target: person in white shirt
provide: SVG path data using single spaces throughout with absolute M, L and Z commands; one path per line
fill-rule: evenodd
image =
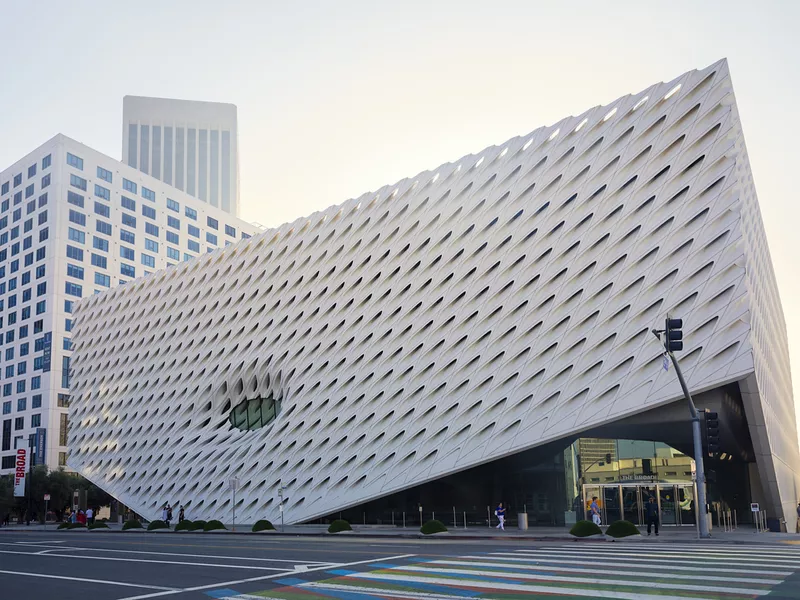
M 94 512 L 93 510 L 90 506 L 88 509 L 87 507 L 86 515 L 87 521 L 90 525 L 94 523 Z

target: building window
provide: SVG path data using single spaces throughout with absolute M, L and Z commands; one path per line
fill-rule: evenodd
M 70 227 L 68 230 L 68 239 L 75 242 L 83 244 L 85 243 L 85 232 Z
M 26 381 L 24 380 L 19 380 L 21 381 L 17 381 L 16 388 L 16 393 L 25 393 L 26 389 Z
M 80 170 L 83 170 L 83 159 L 74 155 L 70 153 L 67 153 L 67 164 L 71 166 Z
M 34 184 L 31 184 L 26 187 L 25 192 L 25 198 L 29 198 L 33 196 L 35 191 L 35 187 Z
M 196 221 L 198 216 L 196 210 L 186 206 L 185 209 L 185 216 L 191 219 Z
M 37 171 L 37 164 L 35 163 L 29 167 L 27 173 L 27 175 L 28 179 L 29 179 L 35 176 Z
M 42 314 L 46 312 L 46 300 L 43 300 L 36 303 L 36 315 L 38 315 Z
M 51 165 L 51 155 L 48 154 L 48 155 L 43 158 L 42 161 L 42 170 L 49 168 Z
M 218 244 L 217 240 L 217 236 L 209 232 L 206 232 L 206 238 L 207 242 L 211 244 L 216 245 Z
M 105 235 L 111 236 L 113 231 L 112 224 L 98 219 L 96 222 L 96 231 Z
M 25 411 L 27 407 L 27 400 L 24 398 L 19 398 L 17 401 L 17 411 L 22 412 L 20 411 Z
M 37 390 L 41 388 L 41 377 L 39 376 L 35 376 L 31 378 L 31 390 Z
M 32 415 L 31 416 L 31 427 L 33 428 L 37 428 L 41 426 L 41 414 L 34 414 Z
M 178 234 L 175 233 L 170 231 L 166 231 L 166 242 L 178 245 L 180 243 Z
M 40 187 L 43 189 L 47 187 L 51 184 L 51 176 L 52 175 L 48 174 L 44 176 L 43 176 L 41 180 Z
M 59 446 L 67 446 L 68 419 L 68 416 L 65 412 L 60 415 L 59 440 Z M 59 453 L 64 455 L 64 464 L 66 464 L 66 453 Z M 58 460 L 61 462 L 61 455 Z M 67 387 L 66 385 L 61 387 Z
M 158 253 L 159 249 L 159 245 L 156 241 L 149 239 L 145 238 L 145 249 L 152 252 Z
M 36 261 L 38 261 L 43 260 L 46 256 L 46 247 L 41 247 L 36 250 Z M 40 241 L 41 239 L 41 234 L 40 236 Z M 46 235 L 45 238 L 46 240 Z
M 94 212 L 97 214 L 110 219 L 110 207 L 101 203 L 96 201 L 94 204 Z
M 84 268 L 68 263 L 67 268 L 67 275 L 71 277 L 82 280 L 84 279 Z
M 67 466 L 66 465 L 66 452 L 59 452 L 58 455 L 58 466 L 63 467 Z M 67 415 L 62 415 L 65 416 Z M 61 444 L 64 445 L 66 444 Z
M 188 240 L 188 249 L 191 251 L 196 252 L 200 252 L 200 246 L 198 242 L 192 240 Z
M 120 271 L 121 275 L 134 278 L 135 276 L 135 267 L 120 262 Z
M 72 346 L 71 339 L 67 337 L 64 337 L 62 341 L 62 346 L 63 350 L 71 351 L 72 350 Z
M 159 227 L 151 223 L 145 223 L 145 232 L 149 235 L 151 235 L 155 237 L 159 237 Z
M 180 259 L 180 253 L 178 249 L 167 247 L 167 255 L 169 259 L 171 259 L 179 261 Z
M 10 401 L 6 401 L 4 402 L 3 403 L 3 414 L 10 414 L 12 410 L 12 402 Z
M 110 251 L 109 250 L 109 242 L 102 238 L 96 237 L 98 236 L 93 236 L 93 248 L 106 252 Z
M 124 178 L 123 179 L 123 187 L 125 190 L 130 192 L 136 194 L 138 189 L 137 184 Z
M 41 296 L 46 294 L 46 290 L 47 282 L 43 282 L 38 284 L 37 285 L 37 297 Z
M 135 244 L 135 233 L 122 229 L 120 229 L 120 237 L 121 241 L 132 244 Z
M 95 284 L 105 287 L 110 287 L 111 283 L 110 276 L 106 275 L 96 272 L 95 275 Z
M 41 394 L 37 394 L 32 396 L 32 399 L 31 408 L 34 409 L 40 408 L 42 404 L 42 396 Z
M 107 258 L 101 255 L 93 253 L 91 255 L 91 264 L 96 267 L 102 268 L 103 269 L 107 269 Z
M 70 209 L 69 214 L 69 221 L 77 224 L 85 227 L 86 221 L 86 217 L 83 213 Z
M 82 297 L 82 288 L 81 286 L 68 281 L 65 284 L 65 293 L 68 295 L 74 296 L 79 298 Z
M 156 213 L 155 209 L 149 206 L 143 205 L 142 206 L 142 214 L 147 218 L 155 220 L 156 218 Z
M 24 429 L 24 417 L 16 417 L 14 423 L 14 429 L 16 430 L 20 430 Z
M 84 179 L 74 174 L 70 174 L 70 183 L 72 186 L 82 190 L 83 191 L 87 191 L 87 181 Z
M 110 202 L 111 194 L 109 189 L 99 185 L 95 183 L 95 196 Z
M 57 407 L 62 408 L 68 408 L 70 405 L 70 399 L 68 394 L 59 393 L 57 396 Z
M 135 212 L 136 208 L 136 201 L 132 199 L 125 196 L 121 196 L 121 206 L 126 209 Z
M 141 253 L 141 260 L 142 264 L 148 267 L 155 268 L 155 259 L 153 256 L 143 253 Z
M 133 216 L 126 213 L 122 213 L 121 218 L 123 225 L 134 228 L 136 227 L 136 217 Z
M 198 238 L 200 237 L 200 231 L 198 227 L 192 225 L 188 225 L 188 234 L 193 237 Z
M 69 203 L 84 209 L 84 196 L 68 190 L 68 197 L 67 199 Z
M 37 204 L 38 204 L 38 208 L 42 208 L 47 205 L 48 201 L 48 195 L 49 194 L 45 193 L 39 196 Z
M 64 311 L 67 313 L 72 313 L 74 304 L 74 301 L 69 300 L 65 300 L 64 305 Z
M 79 248 L 69 245 L 68 244 L 66 248 L 67 252 L 66 253 L 68 258 L 79 261 L 83 262 L 83 250 Z
M 97 168 L 97 176 L 98 178 L 111 183 L 113 178 L 112 176 L 112 172 L 105 169 L 99 166 Z
M 155 192 L 147 188 L 143 187 L 142 188 L 142 197 L 150 201 L 155 201 L 156 197 L 155 196 Z
M 225 225 L 225 231 L 226 235 L 236 238 L 236 229 L 233 227 L 229 225 Z
M 212 217 L 208 216 L 207 219 L 207 226 L 215 230 L 218 230 L 218 221 Z
M 73 325 L 72 319 L 65 319 L 65 331 L 70 332 L 72 331 L 72 323 Z
M 9 191 L 9 182 L 7 182 L 1 185 L 3 186 L 0 189 L 0 193 L 2 193 L 4 195 L 8 193 Z
M 167 208 L 175 212 L 179 212 L 180 210 L 180 206 L 178 202 L 174 200 L 167 198 Z
M 49 237 L 49 228 L 45 227 L 39 231 L 39 242 L 43 242 L 47 240 Z M 37 259 L 38 261 L 38 257 L 37 255 Z
M 39 226 L 43 225 L 47 222 L 48 214 L 47 210 L 43 210 L 37 217 Z
M 127 260 L 135 260 L 135 251 L 132 249 L 124 246 L 120 246 L 120 257 Z

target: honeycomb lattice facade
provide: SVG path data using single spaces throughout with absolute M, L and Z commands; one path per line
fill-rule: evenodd
M 225 249 L 83 301 L 76 312 L 70 465 L 146 516 L 155 516 L 164 500 L 186 502 L 194 518 L 209 518 L 231 509 L 227 480 L 238 475 L 237 514 L 244 521 L 278 517 L 277 488 L 290 487 L 287 522 L 305 521 L 682 398 L 674 373 L 662 371 L 660 347 L 650 332 L 669 312 L 683 317 L 687 335 L 681 360 L 689 383 L 696 392 L 740 381 L 769 503 L 792 514 L 799 459 L 785 327 L 750 172 L 726 60 L 642 91 L 304 218 Z

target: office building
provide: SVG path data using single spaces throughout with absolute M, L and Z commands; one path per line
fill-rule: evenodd
M 239 174 L 237 108 L 232 104 L 130 96 L 123 98 L 123 137 L 122 162 L 182 191 L 186 194 L 234 216 L 239 216 Z
M 749 502 L 758 502 L 769 516 L 794 524 L 800 462 L 785 325 L 727 62 L 722 61 L 387 186 L 79 304 L 73 370 L 74 425 L 69 464 L 147 518 L 155 518 L 164 502 L 183 503 L 193 518 L 229 520 L 233 509 L 229 480 L 237 477 L 236 521 L 277 520 L 281 514 L 288 524 L 344 517 L 357 522 L 442 517 L 467 513 L 467 521 L 486 524 L 490 506 L 504 500 L 512 517 L 526 509 L 534 523 L 563 524 L 581 518 L 586 496 L 601 496 L 607 520 L 640 519 L 643 501 L 654 494 L 676 525 L 696 523 L 691 427 L 686 402 L 673 369 L 664 370 L 663 347 L 653 334 L 669 315 L 683 318 L 684 348 L 678 355 L 698 407 L 718 413 L 719 449 L 705 463 L 718 476 L 708 487 L 712 504 L 749 519 Z
M 135 280 L 237 241 L 257 231 L 256 227 L 60 134 L 0 173 L 0 352 L 1 396 L 0 475 L 12 472 L 15 446 L 38 432 L 41 450 L 36 460 L 53 468 L 65 466 L 69 425 L 69 371 L 74 307 L 79 299 Z

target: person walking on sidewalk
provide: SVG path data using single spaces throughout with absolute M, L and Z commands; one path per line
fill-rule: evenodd
M 599 505 L 596 496 L 592 496 L 592 501 L 589 508 L 590 508 L 592 522 L 599 527 L 601 524 L 601 519 Z
M 796 532 L 800 534 L 800 502 L 799 502 L 796 510 L 797 512 L 797 519 Z
M 655 535 L 659 537 L 659 510 L 654 496 L 650 496 L 648 503 L 645 506 L 645 514 L 647 526 L 647 536 L 651 535 L 651 525 L 654 525 L 655 531 Z
M 495 527 L 504 531 L 505 509 L 502 502 L 500 502 L 497 507 L 495 513 L 500 523 Z

